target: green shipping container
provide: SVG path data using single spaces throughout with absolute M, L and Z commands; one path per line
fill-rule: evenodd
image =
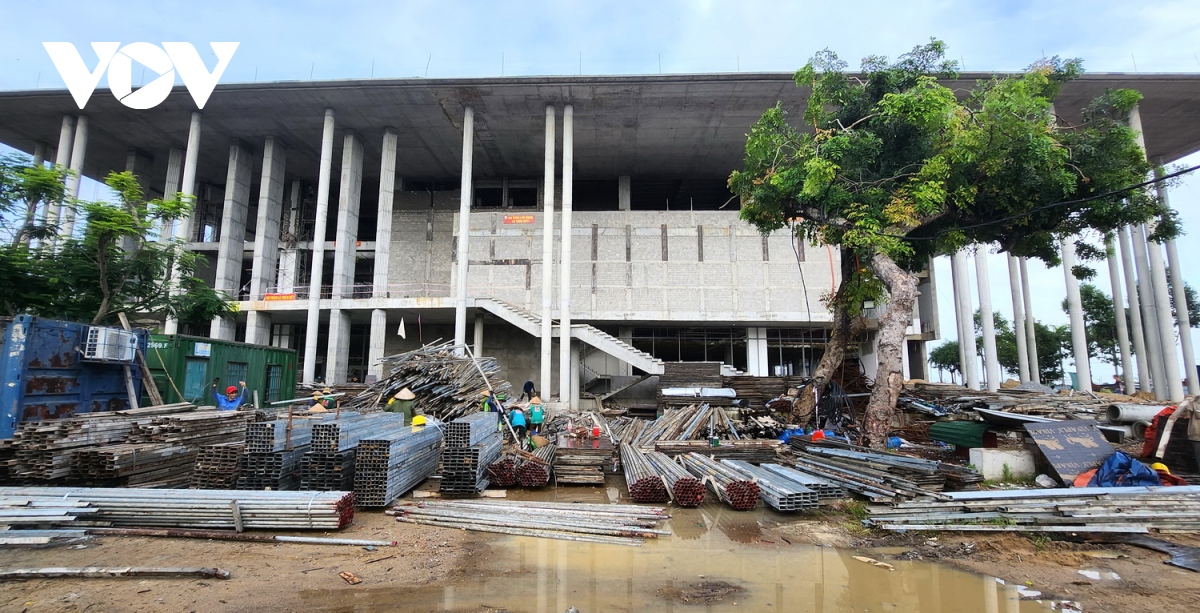
M 156 335 L 150 337 L 146 357 L 149 368 L 165 403 L 186 402 L 204 406 L 216 405 L 211 386 L 216 382 L 219 391 L 245 380 L 248 389 L 247 402 L 253 402 L 255 390 L 263 404 L 291 398 L 294 394 L 296 379 L 297 351 L 289 349 L 182 335 Z

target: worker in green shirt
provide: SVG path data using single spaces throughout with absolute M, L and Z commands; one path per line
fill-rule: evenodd
M 537 435 L 540 431 L 545 417 L 542 401 L 539 396 L 535 396 L 530 400 L 529 411 L 529 415 L 532 433 Z
M 404 423 L 411 423 L 414 416 L 414 403 L 416 396 L 407 386 L 394 395 L 388 402 L 385 408 L 386 412 L 400 413 L 403 415 Z

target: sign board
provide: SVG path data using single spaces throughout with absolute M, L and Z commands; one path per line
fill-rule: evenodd
M 505 215 L 503 219 L 503 224 L 531 224 L 535 223 L 535 215 L 529 214 L 523 215 Z
M 209 343 L 196 342 L 194 345 L 193 355 L 199 357 L 209 357 L 211 354 L 211 344 Z
M 1095 421 L 1087 420 L 1073 420 L 1067 421 L 1025 424 L 1025 428 L 1032 437 L 1064 485 L 1070 486 L 1078 475 L 1100 466 L 1115 450 L 1100 432 Z
M 262 299 L 266 301 L 281 301 L 296 300 L 296 293 L 266 293 Z

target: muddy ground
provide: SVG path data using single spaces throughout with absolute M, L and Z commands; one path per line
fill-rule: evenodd
M 350 538 L 397 540 L 401 546 L 368 551 L 364 548 L 125 537 L 103 537 L 80 546 L 0 550 L 0 566 L 7 568 L 59 566 L 216 566 L 232 572 L 232 579 L 46 579 L 0 583 L 0 611 L 337 611 L 376 610 L 363 601 L 381 590 L 449 583 L 467 587 L 493 553 L 494 536 L 402 524 L 379 512 L 360 512 L 354 526 L 335 535 Z M 1126 545 L 1103 545 L 1028 538 L 1013 534 L 915 533 L 896 535 L 863 531 L 849 516 L 830 514 L 819 520 L 777 521 L 765 516 L 754 539 L 739 546 L 768 554 L 786 548 L 813 545 L 849 548 L 884 562 L 915 559 L 940 562 L 1039 590 L 1045 598 L 1078 601 L 1086 613 L 1129 611 L 1195 611 L 1200 605 L 1200 574 L 1165 565 L 1166 555 Z M 1168 540 L 1200 546 L 1200 537 L 1164 536 Z M 360 585 L 350 585 L 338 575 L 346 570 L 363 579 Z M 1099 571 L 1101 579 L 1085 577 L 1079 570 Z M 457 611 L 489 611 L 485 606 Z

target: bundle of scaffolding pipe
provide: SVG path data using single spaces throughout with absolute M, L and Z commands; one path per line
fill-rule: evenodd
M 152 527 L 175 528 L 294 530 L 303 529 L 330 530 L 343 528 L 352 522 L 354 513 L 354 495 L 350 492 L 309 492 L 104 488 L 50 487 L 0 487 L 0 500 L 8 502 L 26 500 L 32 506 L 64 503 L 78 501 L 96 510 L 82 522 L 77 518 L 71 524 L 75 526 L 88 525 L 122 527 Z
M 659 503 L 668 502 L 670 497 L 663 479 L 652 467 L 647 460 L 644 454 L 631 446 L 622 444 L 620 448 L 620 453 L 628 490 L 632 501 L 644 503 Z
M 847 494 L 846 489 L 828 480 L 781 465 L 780 464 L 760 464 L 760 469 L 798 483 L 816 492 L 819 498 L 824 499 L 828 498 L 833 499 L 845 498 Z
M 665 479 L 672 492 L 672 499 L 675 504 L 682 507 L 699 507 L 703 502 L 706 495 L 706 487 L 702 480 L 698 479 L 690 474 L 681 466 L 667 455 L 657 452 L 649 452 L 645 454 L 646 459 L 656 474 Z
M 528 458 L 516 468 L 516 476 L 517 484 L 523 487 L 536 488 L 545 487 L 549 482 L 552 475 L 552 469 L 556 448 L 554 444 L 550 444 L 535 450 L 532 454 L 533 458 Z
M 746 478 L 738 472 L 707 457 L 694 452 L 679 456 L 683 466 L 694 476 L 707 482 L 720 499 L 735 510 L 749 510 L 757 505 L 760 495 L 760 489 L 754 481 Z
M 344 415 L 340 418 L 333 421 L 323 421 L 312 425 L 311 444 L 312 452 L 338 452 L 353 449 L 362 438 L 380 439 L 405 428 L 405 416 L 400 413 L 378 412 L 377 413 Z
M 512 454 L 507 454 L 487 468 L 491 484 L 500 487 L 511 487 L 517 483 L 516 470 L 519 464 L 519 459 Z
M 767 471 L 743 461 L 727 459 L 720 462 L 748 478 L 754 480 L 760 488 L 762 500 L 777 511 L 795 511 L 816 509 L 819 505 L 819 497 L 816 492 L 799 482 L 785 476 Z
M 630 505 L 616 505 L 507 501 L 463 500 L 465 501 L 405 502 L 387 512 L 396 516 L 398 521 L 427 525 L 487 532 L 575 541 L 639 546 L 647 539 L 671 534 L 670 530 L 658 529 L 658 525 L 669 517 L 663 509 Z
M 367 507 L 380 507 L 386 505 L 417 485 L 436 472 L 439 454 L 443 438 L 442 425 L 431 417 L 425 426 L 410 426 L 403 431 L 380 438 L 364 438 L 359 441 L 356 453 L 354 471 L 354 490 L 360 505 Z

